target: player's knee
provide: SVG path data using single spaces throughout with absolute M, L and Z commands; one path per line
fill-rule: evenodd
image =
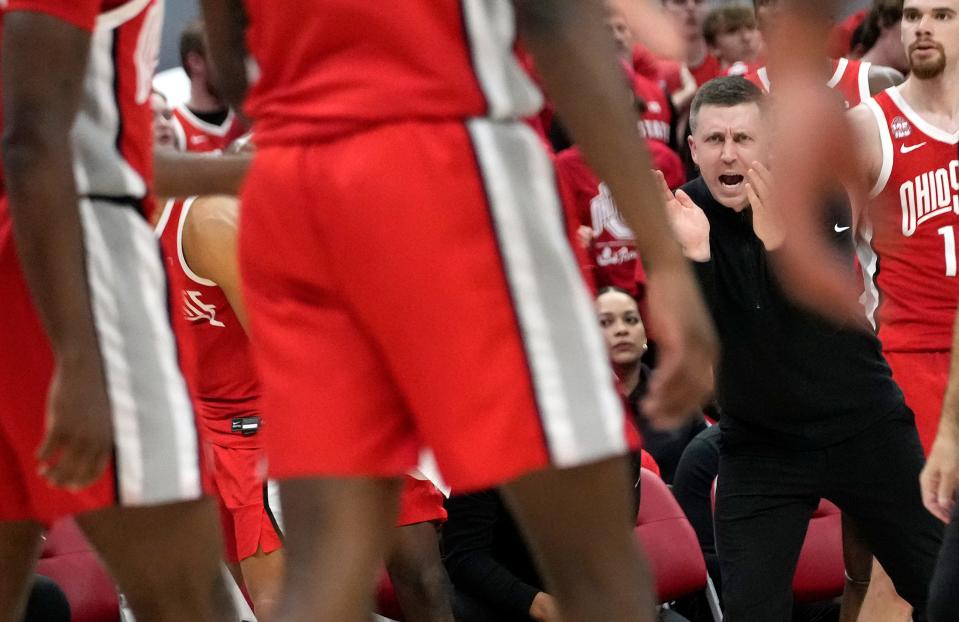
M 438 607 L 449 608 L 450 596 L 449 581 L 445 569 L 438 560 L 434 561 L 428 560 L 407 561 L 407 563 L 396 563 L 390 564 L 388 570 L 394 589 L 405 594 L 410 598 L 414 598 L 422 605 L 430 609 Z
M 425 598 L 433 599 L 438 596 L 446 597 L 448 581 L 445 571 L 441 565 L 431 564 L 426 566 L 414 568 L 406 568 L 400 572 L 390 571 L 391 579 L 399 589 L 404 589 Z
M 226 622 L 234 619 L 232 598 L 222 574 L 218 573 L 209 580 L 204 581 L 195 574 L 181 571 L 167 572 L 156 570 L 140 573 L 134 581 L 129 582 L 125 589 L 125 596 L 138 622 L 148 622 L 152 620 L 197 619 Z

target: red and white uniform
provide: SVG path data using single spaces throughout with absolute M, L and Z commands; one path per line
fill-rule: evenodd
M 870 98 L 871 94 L 868 74 L 871 66 L 869 62 L 840 58 L 831 60 L 833 68 L 833 73 L 827 84 L 829 88 L 833 89 L 842 96 L 847 108 L 851 108 Z M 766 65 L 744 74 L 744 77 L 760 87 L 766 93 L 770 93 L 771 85 Z
M 0 319 L 4 326 L 0 343 L 0 461 L 5 476 L 0 484 L 0 520 L 37 520 L 42 522 L 115 504 L 148 505 L 197 498 L 201 493 L 197 436 L 189 397 L 177 364 L 177 353 L 165 305 L 166 281 L 155 238 L 143 212 L 152 176 L 152 119 L 149 98 L 160 38 L 163 4 L 155 0 L 10 0 L 4 3 L 3 14 L 22 10 L 44 13 L 91 33 L 91 49 L 84 89 L 73 131 L 74 162 L 89 289 L 112 410 L 116 459 L 101 479 L 77 493 L 51 488 L 37 473 L 35 454 L 44 432 L 46 400 L 53 369 L 52 355 L 21 271 L 5 199 L 0 205 Z
M 883 159 L 880 175 L 871 194 L 873 198 L 860 226 L 859 258 L 865 277 L 864 303 L 897 380 L 906 395 L 907 404 L 915 411 L 921 440 L 928 451 L 935 434 L 948 373 L 953 324 L 959 292 L 956 239 L 959 234 L 959 132 L 951 134 L 927 122 L 908 104 L 895 86 L 864 102 L 875 116 L 881 140 Z
M 521 120 L 536 113 L 543 98 L 514 58 L 515 18 L 511 3 L 410 0 L 403 2 L 314 1 L 299 3 L 296 11 L 278 11 L 270 0 L 246 0 L 250 26 L 246 39 L 262 76 L 251 90 L 246 109 L 255 122 L 257 150 L 242 196 L 240 258 L 254 347 L 261 378 L 270 472 L 279 478 L 322 475 L 400 475 L 415 465 L 423 445 L 432 448 L 444 479 L 456 490 L 487 488 L 551 464 L 575 466 L 626 452 L 626 425 L 592 307 L 564 233 L 561 203 L 550 159 L 534 131 Z
M 246 130 L 233 112 L 229 111 L 226 118 L 222 124 L 216 125 L 205 121 L 196 116 L 184 103 L 173 108 L 172 124 L 176 138 L 176 148 L 182 151 L 197 152 L 216 152 L 224 150 L 237 138 L 244 134 Z
M 156 228 L 166 264 L 170 285 L 170 303 L 174 330 L 181 353 L 180 360 L 195 406 L 209 472 L 208 485 L 217 497 L 227 560 L 238 562 L 256 553 L 260 547 L 267 554 L 282 547 L 264 493 L 266 464 L 261 434 L 243 434 L 243 423 L 259 416 L 259 385 L 247 336 L 224 293 L 214 282 L 196 275 L 187 264 L 182 244 L 183 232 L 194 198 L 167 201 Z

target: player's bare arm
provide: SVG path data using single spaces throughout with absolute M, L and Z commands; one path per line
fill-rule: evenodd
M 16 11 L 5 14 L 2 56 L 3 105 L 4 109 L 3 161 L 11 214 L 20 258 L 35 303 L 52 346 L 56 367 L 48 404 L 48 425 L 39 456 L 48 479 L 58 486 L 81 487 L 93 482 L 105 467 L 112 451 L 112 429 L 110 407 L 87 286 L 85 259 L 72 160 L 70 131 L 79 108 L 90 43 L 89 33 L 56 18 L 34 12 Z
M 661 171 L 655 171 L 655 175 L 660 194 L 663 198 L 673 231 L 681 245 L 685 256 L 694 262 L 708 262 L 711 258 L 711 251 L 709 242 L 710 224 L 702 209 L 682 190 L 677 191 L 675 195 L 670 189 Z
M 663 357 L 644 408 L 650 418 L 666 425 L 698 407 L 711 390 L 710 372 L 717 352 L 716 337 L 691 270 L 671 232 L 663 204 L 649 170 L 648 154 L 636 129 L 636 119 L 621 71 L 615 62 L 615 52 L 605 24 L 603 4 L 595 0 L 514 0 L 521 36 L 536 60 L 538 69 L 565 124 L 597 174 L 609 185 L 625 220 L 634 233 L 648 273 L 653 326 Z
M 248 79 L 246 65 L 247 51 L 244 37 L 247 24 L 247 16 L 242 0 L 201 0 L 201 4 L 208 37 L 210 57 L 216 68 L 220 92 L 229 105 L 236 110 L 242 110 L 242 106 L 248 86 Z
M 900 84 L 905 80 L 905 76 L 899 71 L 893 67 L 873 65 L 869 67 L 868 73 L 869 89 L 871 94 L 875 95 L 884 90 Z
M 952 350 L 949 379 L 944 398 L 941 417 L 936 437 L 926 464 L 920 476 L 920 481 L 923 503 L 930 512 L 944 522 L 949 522 L 956 502 L 956 492 L 959 487 L 959 314 L 954 325 Z
M 159 149 L 154 151 L 154 191 L 156 195 L 171 198 L 184 198 L 190 196 L 202 196 L 218 194 L 234 195 L 238 193 L 252 158 L 248 153 L 227 154 L 213 157 L 208 154 L 180 152 L 169 149 Z
M 858 168 L 857 181 L 862 189 L 868 191 L 874 188 L 879 178 L 883 158 L 880 132 L 873 112 L 865 105 L 860 105 L 848 112 L 847 116 L 856 150 L 856 159 Z
M 235 197 L 219 195 L 198 198 L 192 204 L 184 226 L 182 243 L 184 256 L 191 270 L 201 277 L 214 282 L 222 290 L 243 328 L 247 330 L 247 318 L 241 295 L 239 269 L 237 257 L 238 201 Z

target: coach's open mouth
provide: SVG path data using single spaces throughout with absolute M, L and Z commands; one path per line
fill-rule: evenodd
M 735 188 L 742 184 L 744 180 L 744 176 L 739 174 L 725 174 L 719 176 L 719 180 L 722 185 L 727 188 Z

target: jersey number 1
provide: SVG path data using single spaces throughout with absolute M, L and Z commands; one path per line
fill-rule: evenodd
M 957 276 L 957 265 L 956 246 L 955 231 L 953 226 L 943 226 L 936 231 L 944 238 L 945 264 L 945 272 L 947 277 L 953 277 Z

